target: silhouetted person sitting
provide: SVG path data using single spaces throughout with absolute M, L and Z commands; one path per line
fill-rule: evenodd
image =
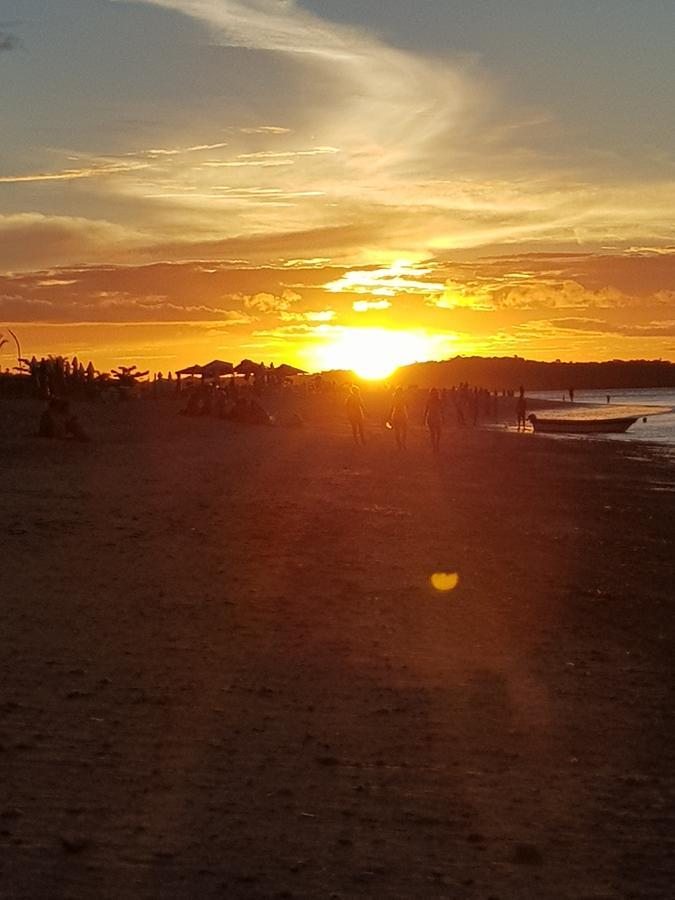
M 249 402 L 248 415 L 248 420 L 250 424 L 262 425 L 266 425 L 270 424 L 270 416 L 262 406 L 256 399 L 251 399 Z
M 212 392 L 208 387 L 204 386 L 199 390 L 200 398 L 199 415 L 204 416 L 210 416 L 212 413 Z
M 239 397 L 231 409 L 229 416 L 231 420 L 245 424 L 262 425 L 270 424 L 270 419 L 269 415 L 257 400 L 254 399 Z
M 39 436 L 45 438 L 65 438 L 66 434 L 65 425 L 65 418 L 62 411 L 62 401 L 56 398 L 51 398 L 41 415 L 39 423 Z
M 194 390 L 189 393 L 185 408 L 180 411 L 180 414 L 193 417 L 200 415 L 201 401 L 198 391 Z
M 216 394 L 215 404 L 217 417 L 222 418 L 228 418 L 228 398 L 225 390 L 219 389 Z
M 78 418 L 75 414 L 69 414 L 66 419 L 66 432 L 67 436 L 71 437 L 75 440 L 82 442 L 87 442 L 91 440 L 90 436 L 85 431 Z
M 247 414 L 247 400 L 240 396 L 235 401 L 227 416 L 230 420 L 238 422 L 245 422 Z
M 69 402 L 64 399 L 52 398 L 41 416 L 39 424 L 39 436 L 43 437 L 60 439 L 71 438 L 75 440 L 85 442 L 91 439 L 85 431 L 76 415 L 71 412 Z

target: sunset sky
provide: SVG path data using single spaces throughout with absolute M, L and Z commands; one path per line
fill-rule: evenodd
M 675 358 L 675 121 L 672 92 L 675 4 L 668 0 L 426 0 L 160 0 L 0 0 L 0 331 L 16 330 L 26 354 L 73 353 L 102 367 L 136 362 L 164 372 L 214 358 L 289 361 L 313 369 L 350 364 L 350 354 L 388 340 L 402 362 L 474 353 L 548 359 Z M 13 346 L 3 346 L 0 366 L 13 366 Z

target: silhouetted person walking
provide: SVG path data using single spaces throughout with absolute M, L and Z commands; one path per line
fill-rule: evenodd
M 408 410 L 404 391 L 402 387 L 398 387 L 395 391 L 392 400 L 392 406 L 389 419 L 393 429 L 398 449 L 406 449 L 407 445 L 408 417 Z
M 442 422 L 442 413 L 440 396 L 436 388 L 432 388 L 429 392 L 424 414 L 424 421 L 429 431 L 433 453 L 439 453 Z
M 357 385 L 353 385 L 350 390 L 346 399 L 345 404 L 348 419 L 351 426 L 354 442 L 358 445 L 365 445 L 365 439 L 364 426 L 365 418 L 365 414 L 360 391 Z

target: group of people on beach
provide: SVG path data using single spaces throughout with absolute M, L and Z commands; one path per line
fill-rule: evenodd
M 443 426 L 452 410 L 457 425 L 467 425 L 465 413 L 467 399 L 475 411 L 472 417 L 473 424 L 477 425 L 479 421 L 479 410 L 481 402 L 491 401 L 492 397 L 489 391 L 478 388 L 470 389 L 468 385 L 460 385 L 460 388 L 443 389 L 431 388 L 426 395 L 422 423 L 428 430 L 431 447 L 434 453 L 439 453 Z M 398 386 L 393 392 L 388 416 L 384 425 L 393 432 L 397 448 L 404 451 L 407 447 L 410 416 L 408 392 L 403 386 Z M 365 427 L 366 414 L 360 388 L 356 385 L 351 385 L 344 403 L 354 442 L 358 445 L 366 444 Z M 526 418 L 527 403 L 522 385 L 515 402 L 515 415 L 518 432 L 527 430 Z M 496 394 L 493 414 L 497 415 Z M 475 397 L 475 404 L 470 402 Z
M 399 450 L 407 449 L 411 403 L 416 417 L 421 413 L 421 422 L 427 429 L 432 452 L 436 454 L 440 451 L 443 426 L 452 421 L 458 426 L 478 425 L 483 417 L 496 422 L 500 411 L 498 393 L 463 383 L 451 388 L 431 388 L 424 396 L 414 387 L 397 386 L 390 397 L 387 415 L 383 417 L 386 427 L 393 432 L 396 446 Z M 239 387 L 230 379 L 224 384 L 202 380 L 198 385 L 191 385 L 185 393 L 185 402 L 179 413 L 189 418 L 206 417 L 222 419 L 248 425 L 303 425 L 299 413 L 291 411 L 276 417 L 271 416 L 261 403 L 261 391 L 254 385 Z M 90 439 L 70 407 L 68 398 L 52 392 L 57 383 L 62 387 L 68 384 L 68 378 L 86 382 L 88 371 L 73 362 L 68 368 L 57 359 L 45 367 L 35 366 L 36 388 L 48 391 L 47 404 L 40 417 L 39 435 L 48 438 L 68 438 L 85 441 Z M 359 385 L 353 384 L 347 388 L 344 404 L 354 443 L 360 445 L 366 444 L 366 410 Z M 524 389 L 521 385 L 514 409 L 518 432 L 527 430 L 526 418 L 527 406 Z M 508 398 L 514 397 L 514 390 L 501 394 Z M 47 380 L 41 378 L 46 372 Z
M 202 382 L 199 386 L 189 389 L 184 407 L 179 410 L 180 414 L 191 418 L 200 417 L 208 417 L 221 419 L 247 425 L 280 425 L 290 427 L 302 426 L 303 420 L 297 412 L 290 412 L 276 417 L 271 415 L 263 406 L 258 396 L 258 392 L 249 386 L 241 388 L 232 385 L 218 386 Z
M 188 391 L 185 406 L 180 410 L 180 414 L 189 417 L 212 417 L 231 420 L 247 424 L 270 424 L 271 418 L 252 391 L 247 391 L 243 393 L 204 383 Z
M 394 391 L 388 423 L 394 433 L 397 447 L 402 450 L 407 448 L 408 425 L 409 417 L 407 401 L 403 387 L 399 387 Z M 428 429 L 432 450 L 435 453 L 439 452 L 443 418 L 443 410 L 441 394 L 436 388 L 432 388 L 428 393 L 423 415 L 423 423 Z
M 385 424 L 387 428 L 393 431 L 397 448 L 404 451 L 407 447 L 409 418 L 410 418 L 408 403 L 405 389 L 400 386 L 394 390 L 389 414 Z M 441 436 L 444 419 L 444 395 L 436 388 L 431 388 L 427 394 L 422 421 L 429 433 L 432 451 L 437 454 L 440 449 Z M 351 385 L 345 403 L 347 417 L 350 424 L 354 442 L 358 445 L 366 444 L 365 429 L 365 411 L 360 389 L 357 385 Z

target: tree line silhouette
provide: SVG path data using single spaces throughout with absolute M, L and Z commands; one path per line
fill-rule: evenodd
M 447 386 L 464 382 L 482 385 L 492 391 L 503 391 L 524 384 L 528 391 L 567 390 L 571 384 L 577 389 L 627 389 L 675 387 L 675 363 L 664 360 L 615 360 L 599 362 L 543 362 L 516 357 L 465 357 L 459 356 L 448 360 L 416 363 L 400 368 L 395 377 L 396 382 L 424 387 Z

